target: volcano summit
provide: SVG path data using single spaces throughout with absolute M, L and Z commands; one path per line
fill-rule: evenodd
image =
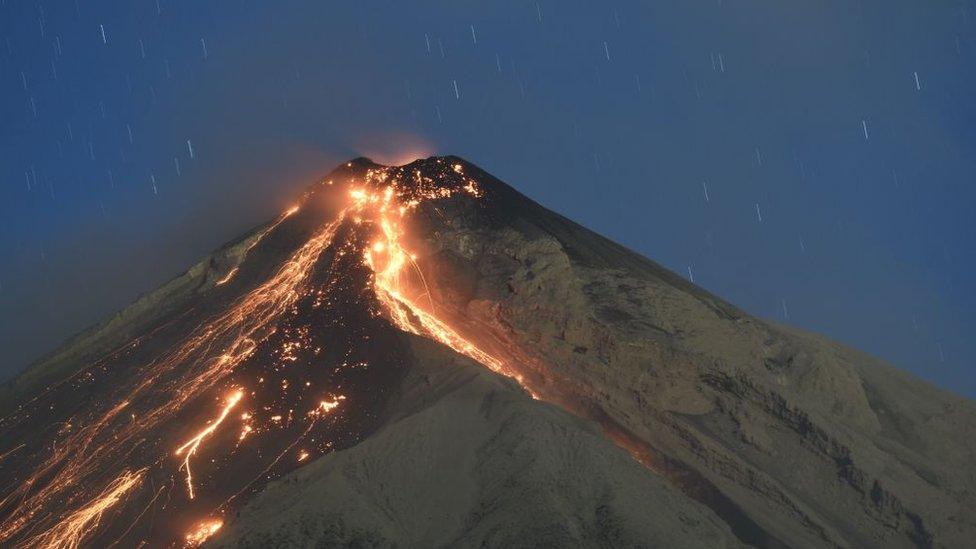
M 217 251 L 154 292 L 76 338 L 5 385 L 0 397 L 0 546 L 426 547 L 603 546 L 911 547 L 964 546 L 976 536 L 976 406 L 876 360 L 813 335 L 751 317 L 658 265 L 540 206 L 459 157 L 434 157 L 395 168 L 356 158 L 311 186 L 292 209 Z

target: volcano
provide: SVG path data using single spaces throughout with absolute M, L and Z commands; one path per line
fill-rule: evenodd
M 511 547 L 528 546 L 805 547 L 960 547 L 976 538 L 976 406 L 872 358 L 809 333 L 755 318 L 641 256 L 545 209 L 482 170 L 457 157 L 434 157 L 393 168 L 356 158 L 313 184 L 290 210 L 208 256 L 183 274 L 68 343 L 5 384 L 0 399 L 0 547 Z

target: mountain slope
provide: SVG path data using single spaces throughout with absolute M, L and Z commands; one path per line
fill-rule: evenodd
M 744 540 L 762 545 L 920 546 L 964 544 L 973 533 L 974 441 L 976 409 L 971 402 L 935 388 L 869 357 L 814 336 L 754 319 L 660 267 L 531 202 L 485 173 L 468 166 L 464 172 L 482 183 L 494 204 L 488 209 L 469 203 L 429 216 L 429 268 L 453 283 L 434 290 L 451 313 L 477 331 L 488 333 L 502 348 L 515 349 L 534 390 L 583 416 L 597 420 L 634 451 L 646 452 L 651 468 L 685 486 L 689 495 L 717 490 L 756 524 L 739 531 Z M 725 503 L 712 505 L 721 515 Z M 474 281 L 465 288 L 455 280 Z
M 536 402 L 510 382 L 427 341 L 416 338 L 412 343 L 415 367 L 407 374 L 402 392 L 391 408 L 390 422 L 358 446 L 326 456 L 272 484 L 244 508 L 225 534 L 215 539 L 216 547 L 366 546 L 447 547 L 631 546 L 644 545 L 675 547 L 736 547 L 740 544 L 721 520 L 645 469 L 602 437 L 599 430 L 553 407 Z
M 309 188 L 294 209 L 212 255 L 183 275 L 22 374 L 0 396 L 0 544 L 121 543 L 248 545 L 348 543 L 389 546 L 618 545 L 757 546 L 961 546 L 976 533 L 974 518 L 976 405 L 868 357 L 810 334 L 753 318 L 654 263 L 534 203 L 475 166 L 453 156 L 388 168 L 357 158 Z

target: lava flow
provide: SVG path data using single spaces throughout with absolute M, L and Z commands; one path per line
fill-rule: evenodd
M 95 498 L 86 505 L 70 514 L 49 530 L 29 540 L 28 545 L 39 547 L 62 547 L 74 549 L 81 546 L 83 539 L 99 527 L 99 522 L 104 513 L 120 502 L 129 492 L 137 487 L 142 479 L 144 471 L 130 472 L 125 470 L 121 475 L 113 481 Z
M 404 181 L 395 175 L 391 177 L 390 170 L 368 171 L 366 179 L 367 189 L 354 188 L 350 193 L 355 205 L 355 211 L 379 227 L 376 239 L 364 250 L 364 259 L 374 274 L 376 297 L 383 305 L 393 323 L 402 330 L 434 339 L 496 372 L 522 382 L 522 377 L 504 361 L 490 354 L 452 328 L 447 321 L 433 312 L 433 301 L 423 273 L 416 262 L 416 256 L 404 247 L 406 217 L 425 201 L 448 198 L 460 192 L 479 199 L 483 194 L 476 181 L 463 177 L 462 165 L 452 165 L 452 171 L 462 178 L 462 183 L 452 187 L 443 186 L 415 172 L 412 180 Z M 410 286 L 407 275 L 411 267 L 421 284 L 420 292 Z M 427 307 L 422 306 L 420 299 L 427 297 Z
M 0 502 L 0 545 L 67 547 L 79 545 L 81 537 L 93 535 L 105 510 L 117 505 L 122 497 L 137 490 L 143 477 L 170 466 L 161 444 L 195 406 L 195 402 L 220 384 L 257 353 L 259 347 L 276 333 L 280 320 L 294 308 L 297 301 L 309 293 L 308 280 L 323 251 L 328 249 L 344 218 L 342 212 L 336 219 L 321 228 L 289 257 L 283 266 L 268 280 L 242 296 L 227 311 L 199 325 L 176 346 L 136 367 L 134 374 L 118 380 L 120 386 L 110 398 L 89 405 L 46 430 L 47 437 L 30 441 L 39 458 L 36 464 L 24 461 L 17 485 L 5 487 Z M 185 470 L 189 499 L 196 497 L 190 460 L 245 393 L 239 388 L 229 399 L 221 415 L 175 451 L 185 456 L 178 469 Z M 46 401 L 32 402 L 35 416 L 56 408 L 59 394 L 55 390 Z M 139 472 L 111 476 L 111 466 L 124 463 L 138 467 Z M 258 240 L 292 214 L 294 209 L 284 213 Z M 29 423 L 29 414 L 12 426 Z M 68 386 L 59 389 L 66 395 L 75 387 Z
M 482 190 L 456 166 L 447 167 L 437 180 L 402 168 L 374 168 L 352 173 L 343 186 L 324 181 L 302 204 L 339 194 L 341 203 L 331 219 L 321 223 L 290 208 L 253 239 L 239 264 L 214 283 L 214 297 L 199 308 L 218 307 L 215 315 L 184 313 L 186 329 L 164 325 L 155 332 L 51 388 L 23 406 L 2 435 L 16 445 L 0 449 L 6 471 L 16 472 L 0 490 L 0 546 L 76 547 L 83 544 L 197 545 L 218 533 L 227 512 L 268 480 L 277 477 L 311 458 L 358 442 L 372 428 L 386 393 L 400 378 L 397 329 L 429 337 L 505 376 L 522 379 L 507 363 L 475 344 L 436 312 L 424 276 L 406 245 L 409 216 L 421 205 L 458 196 L 482 197 Z M 302 223 L 312 224 L 308 236 L 265 281 L 248 290 L 240 289 L 256 272 L 249 259 L 254 248 L 278 230 L 298 231 Z M 251 274 L 236 284 L 225 284 L 247 270 Z M 47 421 L 44 429 L 30 430 L 31 421 Z
M 194 499 L 194 493 L 190 461 L 191 458 L 196 452 L 203 440 L 213 432 L 224 420 L 230 412 L 237 404 L 243 396 L 243 391 L 237 390 L 227 398 L 227 401 L 218 418 L 212 422 L 204 429 L 176 450 L 176 455 L 186 454 L 185 455 L 182 467 L 186 473 L 186 481 L 188 492 L 189 499 Z

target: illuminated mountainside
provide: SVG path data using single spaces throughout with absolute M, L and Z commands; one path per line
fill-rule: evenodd
M 358 158 L 312 186 L 294 207 L 67 345 L 11 382 L 0 397 L 0 546 L 163 545 L 287 546 L 291 545 L 510 546 L 514 545 L 807 546 L 961 546 L 975 536 L 976 406 L 872 359 L 817 337 L 755 319 L 649 261 L 533 203 L 475 166 L 448 156 L 390 169 Z

